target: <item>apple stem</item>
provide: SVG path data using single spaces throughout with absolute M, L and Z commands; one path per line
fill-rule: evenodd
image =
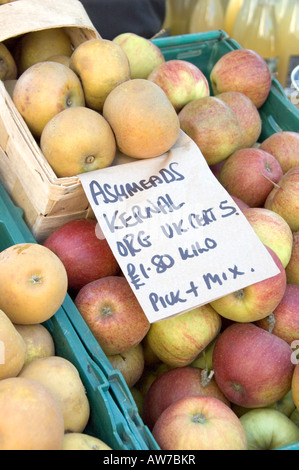
M 150 40 L 152 40 L 159 37 L 160 36 L 166 32 L 166 31 L 165 29 L 161 29 L 160 31 L 155 34 L 155 35 L 150 38 Z
M 271 313 L 267 318 L 268 325 L 269 325 L 268 330 L 271 334 L 273 330 L 275 325 L 275 317 L 273 313 Z
M 262 173 L 261 173 L 263 177 L 269 181 L 269 182 L 273 184 L 273 186 L 274 186 L 279 189 L 281 188 L 278 184 L 273 181 L 268 177 L 264 174 Z
M 201 383 L 203 387 L 207 386 L 210 382 L 214 374 L 214 372 L 213 370 L 209 371 L 208 369 L 203 369 L 201 373 Z

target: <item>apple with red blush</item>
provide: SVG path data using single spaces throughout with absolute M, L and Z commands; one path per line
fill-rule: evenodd
M 278 131 L 268 137 L 262 141 L 259 148 L 266 151 L 274 156 L 279 162 L 284 173 L 285 173 L 291 168 L 299 165 L 299 132 L 289 131 Z

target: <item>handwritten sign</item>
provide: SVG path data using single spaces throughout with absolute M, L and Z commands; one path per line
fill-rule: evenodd
M 272 258 L 234 201 L 212 173 L 198 147 L 187 135 L 182 132 L 177 142 L 168 153 L 156 158 L 134 161 L 79 175 L 81 182 L 101 229 L 147 317 L 151 323 L 185 312 L 252 284 L 276 275 L 279 271 Z

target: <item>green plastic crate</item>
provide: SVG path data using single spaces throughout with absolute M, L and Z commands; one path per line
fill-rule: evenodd
M 171 60 L 175 59 L 186 60 L 197 66 L 205 74 L 211 88 L 209 75 L 215 63 L 225 54 L 241 47 L 235 40 L 229 38 L 228 34 L 221 30 L 216 30 L 202 33 L 163 37 L 152 40 L 161 50 L 166 60 Z M 299 132 L 299 111 L 296 107 L 287 97 L 280 83 L 274 78 L 272 78 L 271 90 L 267 99 L 259 111 L 262 121 L 262 130 L 259 138 L 260 142 L 274 133 L 280 131 L 292 131 Z
M 43 324 L 52 335 L 55 345 L 56 355 L 66 358 L 75 365 L 85 387 L 91 410 L 90 417 L 85 432 L 101 439 L 105 442 L 114 450 L 160 450 L 149 430 L 144 424 L 137 411 L 137 407 L 120 371 L 114 370 L 98 343 L 94 338 L 72 300 L 67 293 L 66 298 L 60 309 L 48 320 Z M 14 205 L 2 185 L 0 183 L 0 252 L 12 245 L 25 242 L 32 243 L 36 242 L 32 234 L 22 218 L 23 211 Z

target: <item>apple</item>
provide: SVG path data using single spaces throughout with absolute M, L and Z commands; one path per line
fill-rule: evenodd
M 297 426 L 299 429 L 299 409 L 297 408 L 295 408 L 295 409 L 290 416 L 290 418 Z
M 131 79 L 129 61 L 127 56 L 123 49 L 113 41 L 95 38 L 85 41 L 75 48 L 71 56 L 69 67 L 77 74 L 81 81 L 85 96 L 86 106 L 97 111 L 102 112 L 104 103 L 110 92 L 119 84 Z
M 295 367 L 292 379 L 291 387 L 294 403 L 297 409 L 299 410 L 299 361 L 295 366 Z
M 265 408 L 269 408 L 274 409 L 284 414 L 285 416 L 290 417 L 293 412 L 295 408 L 295 405 L 293 399 L 291 390 L 289 390 L 284 396 L 272 405 L 269 405 Z M 239 418 L 243 415 L 249 411 L 249 408 L 241 406 L 234 404 L 231 405 L 232 410 L 236 413 Z M 254 408 L 252 409 L 256 409 L 258 408 Z
M 181 398 L 189 396 L 213 396 L 224 402 L 229 407 L 230 403 L 226 398 L 219 388 L 213 377 L 206 386 L 202 380 L 204 370 L 199 368 L 187 366 L 172 369 L 161 374 L 151 385 L 145 397 L 143 405 L 143 422 L 152 430 L 157 420 L 164 410 L 174 402 Z
M 94 280 L 108 276 L 114 276 L 120 273 L 120 267 L 106 239 L 97 237 L 97 222 L 93 219 L 79 219 L 70 221 L 57 228 L 44 242 L 44 246 L 49 249 L 58 256 L 64 265 L 67 273 L 69 291 L 77 292 L 85 285 Z
M 243 93 L 236 91 L 226 91 L 215 96 L 220 99 L 230 106 L 238 118 L 242 133 L 241 140 L 241 148 L 247 148 L 253 146 L 257 141 L 261 133 L 262 127 L 262 120 L 257 108 L 249 97 Z
M 274 155 L 280 164 L 283 171 L 285 173 L 291 168 L 299 165 L 299 133 L 292 131 L 279 131 L 266 138 L 260 145 L 260 149 L 264 150 Z
M 200 352 L 216 337 L 220 330 L 221 326 L 221 316 L 208 304 L 184 313 L 158 321 L 152 324 L 147 335 L 147 339 L 150 346 L 154 353 L 159 357 L 161 361 L 173 367 L 179 367 L 186 366 L 193 362 Z
M 148 342 L 148 339 L 147 334 L 144 339 L 143 339 L 141 343 L 143 348 L 143 351 L 145 366 L 150 367 L 154 365 L 159 364 L 162 362 L 160 360 L 152 350 Z
M 192 367 L 196 367 L 202 369 L 203 369 L 209 373 L 214 370 L 213 369 L 213 364 L 212 360 L 213 356 L 213 352 L 217 339 L 219 335 L 217 335 L 212 342 L 209 343 L 199 354 L 196 358 L 190 365 Z
M 277 185 L 275 185 L 269 194 L 264 204 L 264 207 L 278 213 L 284 218 L 289 225 L 292 231 L 295 232 L 299 231 L 299 166 L 295 166 L 282 175 Z
M 193 100 L 185 105 L 178 114 L 181 129 L 196 143 L 209 165 L 213 165 L 222 161 L 239 148 L 241 144 L 241 128 L 237 117 L 231 108 L 225 102 L 214 96 L 208 96 Z
M 162 362 L 158 363 L 160 364 L 156 364 L 150 367 L 145 365 L 143 372 L 141 377 L 135 385 L 135 388 L 142 394 L 143 398 L 144 398 L 149 389 L 151 385 L 156 379 L 158 377 L 166 371 L 172 369 L 172 367 Z
M 85 98 L 79 77 L 69 67 L 57 62 L 44 61 L 35 64 L 28 68 L 18 79 L 15 85 L 12 98 L 17 109 L 25 121 L 29 129 L 36 138 L 40 138 L 42 131 L 49 120 L 54 116 L 63 110 L 75 106 L 85 106 Z
M 0 43 L 0 80 L 4 81 L 7 80 L 15 80 L 17 77 L 17 67 L 14 58 L 11 53 L 7 47 L 4 43 Z
M 66 451 L 78 451 L 82 450 L 84 451 L 88 450 L 95 451 L 93 450 L 103 451 L 112 450 L 112 448 L 107 445 L 104 441 L 92 435 L 84 433 L 78 433 L 72 432 L 70 433 L 65 433 L 62 444 L 61 450 Z
M 299 441 L 299 429 L 293 421 L 281 412 L 274 409 L 254 409 L 249 411 L 239 418 L 245 431 L 248 444 L 248 450 L 273 450 L 278 449 Z
M 252 207 L 243 210 L 243 213 L 253 229 L 263 244 L 271 248 L 277 255 L 280 259 L 284 267 L 285 268 L 289 262 L 291 257 L 293 242 L 293 234 L 287 222 L 278 214 L 268 209 L 261 207 Z
M 137 345 L 145 337 L 149 330 L 150 324 L 128 282 L 125 277 L 119 276 L 107 276 L 89 283 L 81 288 L 75 298 L 75 304 L 92 333 L 102 348 L 106 355 L 120 354 Z
M 261 107 L 268 97 L 271 87 L 271 73 L 265 60 L 255 51 L 248 49 L 235 49 L 223 55 L 214 65 L 210 73 L 211 84 L 214 95 L 229 91 L 238 91 L 244 94 L 250 98 L 257 108 Z
M 116 141 L 112 130 L 109 124 L 101 114 L 84 106 L 76 106 L 64 110 L 52 117 L 43 129 L 40 140 L 40 146 L 43 153 L 48 162 L 54 171 L 57 177 L 71 177 L 83 173 L 111 166 L 116 154 Z
M 151 40 L 131 32 L 125 32 L 120 34 L 113 39 L 113 42 L 119 45 L 125 52 L 129 60 L 131 79 L 138 78 L 146 79 L 154 69 L 165 62 L 164 56 L 160 48 L 154 44 Z
M 296 340 L 299 340 L 299 285 L 287 284 L 284 296 L 278 305 L 269 316 L 256 322 L 256 325 L 283 339 L 289 344 Z
M 266 407 L 273 404 L 279 400 L 290 390 L 294 368 L 291 361 L 292 349 L 284 340 L 251 323 L 240 323 L 236 322 L 225 329 L 216 342 L 213 354 L 213 364 L 215 380 L 221 390 L 230 402 L 248 408 L 257 408 Z
M 113 368 L 120 371 L 125 381 L 129 388 L 133 387 L 138 381 L 141 377 L 144 369 L 144 362 L 143 349 L 141 343 L 138 343 L 137 345 L 119 354 L 111 355 L 106 356 L 113 367 Z
M 223 317 L 233 321 L 244 323 L 257 321 L 270 315 L 282 299 L 286 289 L 286 273 L 281 261 L 274 251 L 270 248 L 265 246 L 279 269 L 279 273 L 276 275 L 253 284 L 215 300 L 209 304 Z
M 152 81 L 162 88 L 166 94 L 178 113 L 188 102 L 200 98 L 205 97 L 210 95 L 210 90 L 208 80 L 200 69 L 194 64 L 185 60 L 173 59 L 165 62 L 156 67 L 149 75 L 147 79 Z
M 295 232 L 293 232 L 293 241 L 291 257 L 289 262 L 285 269 L 286 269 L 287 282 L 291 284 L 299 284 L 299 231 Z
M 205 450 L 247 450 L 247 441 L 244 429 L 239 419 L 231 409 L 219 399 L 209 396 L 188 396 L 180 399 L 168 406 L 160 416 L 156 422 L 152 432 L 154 438 L 162 450 L 188 451 Z
M 235 196 L 242 200 L 251 207 L 258 207 L 263 206 L 268 195 L 273 188 L 273 183 L 277 183 L 283 175 L 280 165 L 274 156 L 255 147 L 239 149 L 232 153 L 226 160 L 220 171 L 218 180 L 231 196 Z
M 249 208 L 249 205 L 239 198 L 235 196 L 231 196 L 234 201 L 242 212 L 246 209 Z

